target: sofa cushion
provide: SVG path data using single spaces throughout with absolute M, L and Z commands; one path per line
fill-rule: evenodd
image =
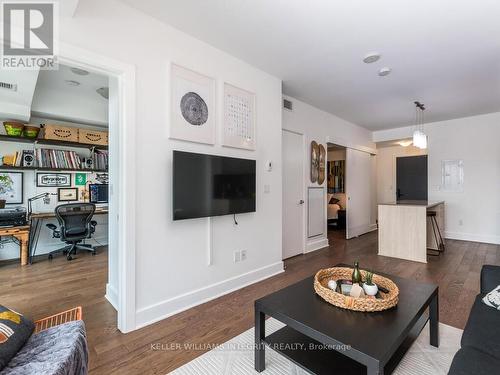
M 483 298 L 483 302 L 487 305 L 498 310 L 500 310 L 500 285 L 494 289 L 490 292 Z
M 497 358 L 500 359 L 500 313 L 496 310 L 486 305 L 482 301 L 483 295 L 479 294 L 476 298 L 463 334 L 461 342 L 462 347 L 471 347 Z
M 498 373 L 500 366 L 500 360 L 474 349 L 469 347 L 466 347 L 459 350 L 454 357 L 448 375 L 489 375 Z
M 500 266 L 488 265 L 484 265 L 481 270 L 481 293 L 487 293 L 494 289 L 496 286 L 500 285 Z
M 34 329 L 34 323 L 25 318 L 20 314 L 1 305 L 0 306 L 0 370 L 4 368 L 7 364 L 23 346 L 31 335 Z
M 86 375 L 88 372 L 88 353 L 85 328 L 83 321 L 73 321 L 57 326 L 48 329 L 32 335 L 26 344 L 0 373 L 0 375 L 69 375 Z

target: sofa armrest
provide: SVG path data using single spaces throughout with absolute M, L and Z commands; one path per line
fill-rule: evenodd
M 79 306 L 72 309 L 38 320 L 34 322 L 35 326 L 35 330 L 34 333 L 38 333 L 52 327 L 66 323 L 71 321 L 82 320 L 82 308 L 83 307 Z
M 481 293 L 485 294 L 490 292 L 500 284 L 500 266 L 490 265 L 483 265 L 481 272 Z

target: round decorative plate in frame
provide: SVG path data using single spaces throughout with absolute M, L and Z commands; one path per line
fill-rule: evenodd
M 312 141 L 311 144 L 311 169 L 310 178 L 312 183 L 316 182 L 318 180 L 319 166 L 319 148 L 318 144 L 314 141 Z

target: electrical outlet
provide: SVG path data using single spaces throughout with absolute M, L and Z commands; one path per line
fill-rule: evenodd
M 235 264 L 236 262 L 240 262 L 241 260 L 241 255 L 240 251 L 235 251 L 234 254 L 234 260 Z
M 242 250 L 241 253 L 241 261 L 245 261 L 247 258 L 247 252 L 246 250 Z
M 459 226 L 463 226 L 463 220 L 461 219 L 459 219 L 459 223 L 458 221 Z

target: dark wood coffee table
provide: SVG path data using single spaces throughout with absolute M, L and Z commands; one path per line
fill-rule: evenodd
M 382 312 L 368 313 L 350 311 L 333 306 L 325 301 L 315 293 L 313 285 L 313 276 L 255 301 L 255 368 L 259 373 L 265 369 L 265 345 L 269 346 L 312 374 L 340 374 L 344 375 L 357 374 L 379 375 L 392 373 L 403 356 L 429 320 L 430 334 L 430 344 L 438 348 L 439 343 L 438 322 L 438 286 L 419 282 L 379 273 L 391 279 L 398 285 L 400 292 L 398 306 Z M 285 323 L 285 327 L 266 337 L 265 332 L 265 319 L 266 315 Z

